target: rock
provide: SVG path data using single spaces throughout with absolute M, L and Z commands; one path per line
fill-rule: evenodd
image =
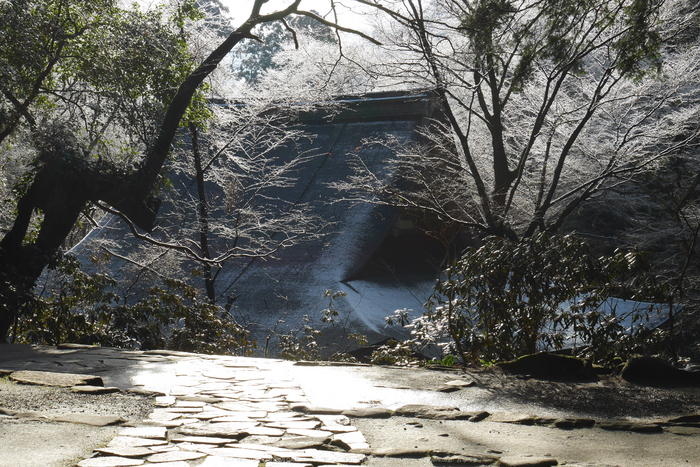
M 663 359 L 655 357 L 644 357 L 640 356 L 631 358 L 624 366 L 621 373 L 621 377 L 630 382 L 639 383 L 654 384 L 666 386 L 681 385 L 700 385 L 700 372 L 692 372 L 676 368 L 667 361 Z
M 527 355 L 512 361 L 499 363 L 493 366 L 512 374 L 523 375 L 529 375 L 536 378 L 563 381 L 593 381 L 597 380 L 597 376 L 588 361 L 579 358 L 542 352 L 537 354 Z
M 700 424 L 700 413 L 695 413 L 697 414 L 692 414 L 678 417 L 668 420 L 668 423 L 677 424 L 684 424 L 688 423 L 693 424 Z
M 100 386 L 104 386 L 102 379 L 98 376 L 78 374 L 62 373 L 23 370 L 21 371 L 16 371 L 10 374 L 10 379 L 20 383 L 58 387 L 70 387 L 82 385 Z
M 482 412 L 461 412 L 457 407 L 434 406 L 415 404 L 409 404 L 396 409 L 393 415 L 436 420 L 471 420 L 476 417 L 485 417 Z
M 591 419 L 559 419 L 554 422 L 553 426 L 560 429 L 573 430 L 571 429 L 590 428 L 595 425 L 595 420 Z
M 700 413 L 673 418 L 661 424 L 664 426 L 674 426 L 689 427 L 700 428 Z
M 405 448 L 397 447 L 392 448 L 381 448 L 372 450 L 372 455 L 376 457 L 406 458 L 420 458 L 427 457 L 429 454 L 428 450 L 420 448 L 411 448 L 409 447 Z
M 556 459 L 545 457 L 500 457 L 498 465 L 500 467 L 546 467 L 555 466 L 559 464 Z
M 294 451 L 290 452 L 290 457 L 294 462 L 301 463 L 324 464 L 358 465 L 359 465 L 366 461 L 367 456 L 363 454 L 339 452 L 317 450 L 315 449 L 307 449 L 303 451 Z
M 535 425 L 535 423 L 539 418 L 531 414 L 515 413 L 495 413 L 490 416 L 489 421 L 501 423 L 510 423 L 524 425 Z
M 152 427 L 134 427 L 126 428 L 120 432 L 120 436 L 128 436 L 138 438 L 165 440 L 167 432 L 166 428 L 162 427 Z
M 145 438 L 139 438 L 127 436 L 117 436 L 109 442 L 107 447 L 148 447 L 168 445 L 166 440 L 147 439 Z
M 664 431 L 661 426 L 654 424 L 649 424 L 626 421 L 627 420 L 616 420 L 612 421 L 601 422 L 597 424 L 599 428 L 610 431 L 627 431 L 639 433 L 658 433 Z
M 449 381 L 437 389 L 438 392 L 443 392 L 448 393 L 458 391 L 464 388 L 473 387 L 477 385 L 476 381 L 471 380 L 469 381 L 461 379 L 459 380 L 455 380 Z
M 302 404 L 298 404 L 291 407 L 293 411 L 307 414 L 320 415 L 339 415 L 343 413 L 344 409 L 339 409 L 323 407 L 310 406 Z
M 149 463 L 161 463 L 166 462 L 187 461 L 200 459 L 206 456 L 206 454 L 198 452 L 186 451 L 172 451 L 170 452 L 166 452 L 154 454 L 147 458 Z
M 205 444 L 210 445 L 224 445 L 232 442 L 231 438 L 214 437 L 198 436 L 185 436 L 183 437 L 172 438 L 171 441 L 177 443 Z
M 108 387 L 88 385 L 83 385 L 79 386 L 75 386 L 71 387 L 71 392 L 75 393 L 86 394 L 90 394 L 97 395 L 115 393 L 121 392 L 120 388 L 112 387 Z
M 394 414 L 391 410 L 384 408 L 360 408 L 356 409 L 343 410 L 342 415 L 353 418 L 389 418 Z
M 498 458 L 492 455 L 466 455 L 459 453 L 446 452 L 432 451 L 430 454 L 432 463 L 441 465 L 448 464 L 454 464 L 457 466 L 469 466 L 488 465 L 492 465 Z
M 114 425 L 126 422 L 124 418 L 116 416 L 103 416 L 75 413 L 77 414 L 70 414 L 52 417 L 53 421 L 83 424 L 93 426 L 99 426 L 101 427 Z
M 0 408 L 0 414 L 17 419 L 31 420 L 36 421 L 45 421 L 50 419 L 47 415 L 38 412 L 28 411 L 23 412 L 11 410 L 10 409 Z
M 69 350 L 96 349 L 100 347 L 98 346 L 91 345 L 85 344 L 69 343 L 65 343 L 63 344 L 59 344 L 56 346 L 57 350 Z
M 681 436 L 700 436 L 700 427 L 691 427 L 685 426 L 679 425 L 681 426 L 670 426 L 665 428 L 665 431 L 668 431 L 670 433 Z
M 249 425 L 245 426 L 243 424 L 221 423 L 209 425 L 208 424 L 200 425 L 196 425 L 184 426 L 179 429 L 179 433 L 184 436 L 202 436 L 227 438 L 239 440 L 248 436 L 250 432 L 254 427 Z
M 330 443 L 330 438 L 304 437 L 298 437 L 294 438 L 285 438 L 280 440 L 273 445 L 287 449 L 302 449 L 319 448 Z
M 120 457 L 137 458 L 141 458 L 153 454 L 153 451 L 147 448 L 143 447 L 129 447 L 126 446 L 122 447 L 112 447 L 98 448 L 94 451 L 113 456 Z
M 312 430 L 319 427 L 321 424 L 321 422 L 316 420 L 304 421 L 286 420 L 288 421 L 276 421 L 266 422 L 265 425 L 266 427 L 273 428 L 289 430 Z

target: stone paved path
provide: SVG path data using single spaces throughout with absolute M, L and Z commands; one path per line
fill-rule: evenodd
M 531 467 L 557 465 L 588 467 L 669 465 L 700 466 L 700 412 L 664 420 L 599 420 L 569 416 L 537 407 L 538 415 L 527 414 L 499 401 L 493 411 L 493 389 L 477 383 L 468 376 L 370 367 L 305 367 L 279 360 L 199 355 L 167 352 L 135 352 L 73 346 L 59 348 L 0 346 L 0 371 L 19 381 L 72 387 L 73 391 L 97 396 L 115 390 L 154 395 L 155 408 L 145 420 L 127 424 L 105 445 L 93 449 L 92 454 L 77 462 L 77 467 L 111 467 L 149 465 L 161 467 L 307 467 L 325 465 L 387 467 L 471 466 L 480 465 Z M 51 420 L 98 425 L 98 418 L 84 414 L 68 414 Z M 6 417 L 22 416 L 7 410 Z M 103 417 L 105 424 L 120 422 Z
M 199 464 L 205 467 L 230 466 L 248 467 L 309 466 L 322 464 L 359 465 L 366 460 L 369 447 L 361 433 L 342 415 L 306 415 L 292 410 L 293 405 L 309 404 L 303 392 L 290 375 L 283 372 L 279 361 L 220 357 L 208 362 L 205 358 L 183 358 L 176 363 L 175 376 L 162 385 L 151 381 L 143 388 L 165 394 L 155 398 L 156 408 L 143 425 L 126 428 L 104 448 L 97 449 L 94 457 L 78 462 L 79 467 L 112 467 L 157 464 L 162 467 L 182 467 Z

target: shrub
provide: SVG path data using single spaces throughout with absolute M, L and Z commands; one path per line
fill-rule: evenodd
M 633 326 L 626 329 L 621 323 L 621 316 L 601 312 L 601 305 L 612 296 L 636 301 L 653 294 L 654 281 L 647 273 L 649 266 L 642 254 L 618 251 L 610 257 L 592 258 L 585 243 L 571 235 L 555 236 L 542 234 L 517 242 L 495 237 L 486 238 L 483 247 L 469 249 L 462 257 L 445 270 L 443 276 L 437 283 L 426 313 L 412 323 L 412 334 L 419 335 L 428 329 L 442 330 L 449 339 L 445 351 L 455 351 L 465 362 L 502 361 L 543 350 L 561 350 L 567 340 L 586 344 L 577 350 L 584 352 L 598 361 L 605 361 L 640 349 L 640 345 L 648 341 L 651 335 L 641 324 L 649 312 L 648 308 L 639 309 L 632 318 Z

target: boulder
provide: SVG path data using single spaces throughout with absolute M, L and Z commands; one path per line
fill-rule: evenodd
M 529 375 L 535 378 L 562 381 L 594 381 L 598 379 L 589 362 L 583 359 L 569 356 L 541 352 L 537 354 L 527 355 L 511 361 L 496 364 L 495 367 L 500 368 L 506 372 L 513 374 L 525 375 Z
M 700 385 L 700 372 L 696 372 L 688 371 L 676 368 L 668 361 L 657 357 L 639 356 L 630 359 L 624 366 L 621 373 L 621 377 L 627 381 L 635 383 L 660 385 L 664 386 L 685 385 Z

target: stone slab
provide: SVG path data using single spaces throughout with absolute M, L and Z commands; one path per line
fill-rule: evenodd
M 121 392 L 121 389 L 114 387 L 108 387 L 89 385 L 79 385 L 71 387 L 71 392 L 83 394 L 87 394 L 98 395 L 116 393 Z
M 139 459 L 132 459 L 121 457 L 107 456 L 105 457 L 95 457 L 81 461 L 77 465 L 77 467 L 130 467 L 143 465 L 145 462 Z
M 70 387 L 82 385 L 104 386 L 102 379 L 98 376 L 81 374 L 51 372 L 45 371 L 38 371 L 23 370 L 10 373 L 10 379 L 23 384 L 29 384 L 58 387 Z
M 556 459 L 544 457 L 500 457 L 498 465 L 500 467 L 549 467 L 558 465 L 558 461 Z
M 108 426 L 120 424 L 126 421 L 124 418 L 116 416 L 100 416 L 96 415 L 75 413 L 76 414 L 70 414 L 52 417 L 53 421 L 62 422 L 75 423 L 96 426 Z
M 108 447 L 95 449 L 95 451 L 104 454 L 111 456 L 121 457 L 136 458 L 141 458 L 153 454 L 153 451 L 145 447 L 134 447 L 124 446 L 122 447 Z
M 128 436 L 118 436 L 109 441 L 108 447 L 147 447 L 167 445 L 167 441 L 163 439 L 151 439 Z
M 147 459 L 149 463 L 162 463 L 167 462 L 186 461 L 190 461 L 200 459 L 206 456 L 206 454 L 200 452 L 188 451 L 172 451 L 168 452 L 159 453 L 149 456 Z
M 123 429 L 120 434 L 122 436 L 129 436 L 139 438 L 154 439 L 165 440 L 166 438 L 167 431 L 165 427 L 132 427 Z
M 199 467 L 258 467 L 260 463 L 256 460 L 228 458 L 228 457 L 213 456 L 209 455 Z

